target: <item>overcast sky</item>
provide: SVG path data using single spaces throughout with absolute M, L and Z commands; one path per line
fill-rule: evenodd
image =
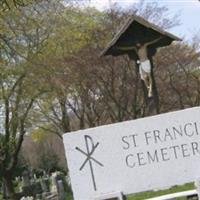
M 180 37 L 185 37 L 186 40 L 190 40 L 192 36 L 195 33 L 199 32 L 200 35 L 200 1 L 196 0 L 157 0 L 160 4 L 165 5 L 169 8 L 170 13 L 175 13 L 180 12 L 181 16 L 180 15 L 181 25 L 178 27 L 174 28 L 169 31 L 173 33 Z M 104 9 L 109 7 L 109 1 L 113 3 L 117 2 L 120 6 L 124 7 L 124 8 L 135 2 L 137 2 L 137 0 L 90 0 L 91 4 L 99 9 Z M 150 0 L 146 0 L 146 2 L 152 1 Z

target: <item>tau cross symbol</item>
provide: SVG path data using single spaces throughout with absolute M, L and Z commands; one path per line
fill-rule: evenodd
M 103 164 L 98 161 L 93 157 L 92 156 L 99 144 L 99 143 L 98 141 L 95 145 L 93 141 L 93 140 L 90 136 L 86 135 L 83 137 L 85 138 L 86 152 L 82 150 L 78 147 L 76 147 L 76 151 L 77 150 L 82 153 L 82 154 L 86 156 L 86 158 L 82 165 L 81 166 L 79 170 L 81 171 L 85 166 L 88 162 L 89 164 L 90 169 L 93 185 L 95 192 L 97 189 L 95 179 L 93 167 L 93 163 L 95 163 L 101 166 L 102 168 L 103 166 Z M 89 142 L 91 145 L 91 150 L 89 147 Z

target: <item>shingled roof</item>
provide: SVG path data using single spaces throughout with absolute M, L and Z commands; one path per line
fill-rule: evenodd
M 112 40 L 104 50 L 101 54 L 102 55 L 111 55 L 115 56 L 129 53 L 130 50 L 120 50 L 115 47 L 129 47 L 135 45 L 138 41 L 142 44 L 147 42 L 152 41 L 161 36 L 162 36 L 162 39 L 161 39 L 157 42 L 155 44 L 151 45 L 151 48 L 157 49 L 157 48 L 169 45 L 174 41 L 181 41 L 181 39 L 174 35 L 168 32 L 163 30 L 159 27 L 154 24 L 149 22 L 143 18 L 135 15 L 134 15 L 130 17 L 129 17 L 125 23 L 121 28 L 116 34 Z

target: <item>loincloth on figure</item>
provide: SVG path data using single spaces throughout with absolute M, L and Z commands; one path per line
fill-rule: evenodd
M 139 68 L 139 72 L 142 80 L 144 80 L 148 77 L 146 76 L 149 76 L 151 72 L 151 64 L 149 60 L 145 60 L 145 61 L 140 62 Z

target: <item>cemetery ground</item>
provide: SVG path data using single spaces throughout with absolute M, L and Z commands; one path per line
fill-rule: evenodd
M 190 190 L 194 189 L 195 187 L 193 183 L 188 183 L 181 186 L 175 186 L 165 190 L 154 191 L 142 192 L 137 194 L 129 195 L 127 199 L 128 200 L 144 200 L 150 198 L 157 197 L 163 195 L 179 192 Z M 70 193 L 68 192 L 65 196 L 64 200 L 74 200 L 73 197 L 72 193 Z M 188 198 L 184 197 L 181 197 L 183 198 L 177 198 L 175 199 L 181 200 L 185 200 Z M 0 195 L 0 200 L 3 200 L 3 198 L 1 194 Z

